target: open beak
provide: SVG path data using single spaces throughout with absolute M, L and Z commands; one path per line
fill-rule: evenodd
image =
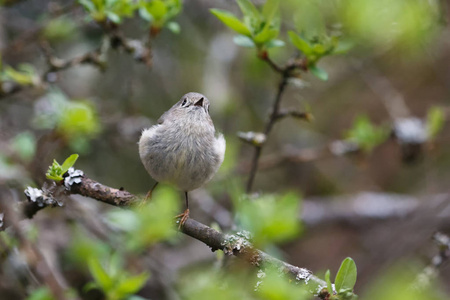
M 194 105 L 195 106 L 203 106 L 204 97 L 203 99 L 203 97 L 199 99 Z

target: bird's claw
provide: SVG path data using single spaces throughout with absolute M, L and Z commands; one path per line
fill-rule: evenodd
M 190 213 L 189 209 L 186 209 L 184 212 L 176 216 L 175 215 L 175 219 L 181 219 L 179 220 L 179 224 L 178 228 L 179 230 L 183 227 L 185 222 L 186 222 L 189 217 L 189 211 Z

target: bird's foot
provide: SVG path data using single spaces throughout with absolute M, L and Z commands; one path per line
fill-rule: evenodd
M 179 220 L 179 224 L 178 228 L 181 229 L 184 225 L 184 224 L 187 220 L 189 217 L 189 213 L 190 213 L 189 209 L 186 209 L 184 212 L 176 216 L 175 215 L 175 219 L 181 219 Z

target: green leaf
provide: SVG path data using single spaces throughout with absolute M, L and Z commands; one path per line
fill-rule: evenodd
M 145 20 L 149 22 L 151 22 L 153 21 L 153 17 L 145 7 L 140 7 L 142 8 L 139 8 L 138 12 L 140 17 Z
M 271 40 L 269 42 L 265 43 L 265 47 L 268 49 L 270 48 L 281 47 L 285 46 L 285 42 L 281 40 L 275 39 Z
M 320 55 L 318 56 L 323 56 L 323 55 L 326 51 L 326 49 L 324 45 L 320 44 L 314 44 L 312 48 L 314 53 Z
M 97 284 L 94 282 L 90 282 L 85 285 L 84 286 L 82 290 L 84 291 L 82 292 L 86 292 L 85 293 L 93 289 L 97 289 L 98 288 L 98 284 Z
M 117 293 L 121 295 L 126 295 L 133 294 L 139 291 L 144 285 L 148 279 L 149 278 L 149 274 L 145 272 L 136 276 L 129 277 L 120 282 L 116 288 Z
M 311 66 L 309 66 L 309 71 L 315 76 L 324 81 L 328 80 L 328 74 L 324 69 L 317 67 L 319 66 L 313 65 Z
M 330 278 L 330 270 L 328 269 L 325 274 L 325 280 L 327 284 L 327 289 L 329 294 L 333 294 L 332 285 Z
M 63 136 L 67 138 L 67 140 L 71 141 L 78 137 L 93 137 L 100 131 L 100 125 L 95 108 L 90 101 L 69 101 L 64 105 L 63 109 L 58 117 L 57 126 L 56 130 Z
M 95 5 L 94 4 L 91 0 L 80 0 L 78 1 L 89 13 L 90 11 L 90 13 L 95 11 L 96 9 Z
M 253 48 L 256 47 L 256 46 L 252 39 L 244 35 L 238 35 L 233 38 L 234 43 L 235 43 L 240 46 L 249 48 Z
M 211 13 L 213 14 L 228 27 L 239 33 L 247 36 L 251 36 L 251 33 L 247 26 L 231 13 L 227 11 L 218 9 L 210 9 Z
M 263 195 L 257 199 L 244 199 L 236 204 L 238 213 L 238 220 L 242 226 L 244 228 L 252 233 L 255 246 L 263 246 L 269 243 L 283 242 L 291 239 L 297 237 L 301 230 L 301 225 L 298 219 L 298 215 L 300 198 L 297 194 L 291 193 L 283 195 Z
M 332 52 L 334 54 L 344 54 L 346 53 L 354 47 L 354 43 L 353 43 L 349 41 L 339 41 L 338 45 L 336 46 Z
M 436 136 L 442 129 L 444 125 L 445 121 L 445 114 L 442 108 L 438 107 L 433 107 L 428 110 L 427 117 L 427 129 L 429 137 L 432 138 Z
M 165 2 L 161 0 L 154 0 L 150 2 L 149 2 L 147 6 L 147 8 L 149 12 L 153 17 L 156 20 L 160 20 L 164 18 L 168 11 L 168 8 Z
M 352 142 L 357 144 L 363 151 L 370 152 L 374 149 L 373 148 L 385 141 L 389 135 L 389 131 L 385 127 L 373 125 L 368 117 L 364 115 L 359 115 L 356 119 L 354 123 L 353 128 L 349 130 L 346 134 L 346 138 Z
M 61 165 L 55 160 L 53 160 L 53 162 L 51 166 L 49 168 L 46 174 L 46 176 L 47 178 L 52 180 L 59 181 L 63 180 L 62 174 L 63 176 Z
M 167 23 L 166 27 L 172 32 L 176 34 L 179 34 L 180 32 L 180 25 L 178 23 L 174 22 L 171 22 Z
M 109 11 L 105 13 L 107 14 L 105 15 L 109 18 L 108 19 L 114 23 L 118 24 L 122 21 L 121 20 L 120 16 L 113 12 Z
M 303 39 L 293 31 L 289 31 L 288 33 L 290 40 L 294 46 L 302 52 L 307 56 L 311 55 L 313 53 L 311 45 L 305 40 Z
M 355 262 L 349 257 L 347 257 L 342 263 L 336 276 L 335 281 L 335 286 L 336 290 L 338 293 L 342 291 L 349 290 L 353 290 L 354 286 L 356 282 L 357 274 L 357 270 Z
M 276 15 L 278 11 L 279 5 L 280 0 L 267 0 L 263 7 L 262 12 L 263 17 L 264 15 L 265 20 L 267 23 L 271 23 L 272 20 Z
M 46 176 L 46 178 L 52 180 L 56 181 L 60 181 L 64 179 L 62 176 L 51 175 L 47 173 Z
M 50 20 L 45 26 L 42 32 L 45 38 L 51 40 L 55 41 L 69 39 L 75 36 L 77 24 L 74 20 L 65 16 L 61 16 L 61 17 Z
M 241 10 L 244 15 L 249 17 L 252 19 L 256 20 L 260 20 L 261 16 L 260 13 L 257 8 L 253 5 L 251 1 L 247 0 L 236 0 L 236 1 L 239 6 Z
M 26 161 L 30 161 L 33 157 L 35 153 L 36 149 L 36 141 L 35 137 L 31 132 L 27 131 L 25 131 L 15 136 L 11 143 L 12 148 L 13 148 L 15 153 L 17 153 L 20 158 Z
M 79 156 L 78 154 L 73 154 L 67 158 L 61 166 L 62 172 L 62 174 L 66 173 L 68 169 L 74 165 Z
M 89 256 L 88 263 L 88 267 L 91 274 L 95 281 L 103 291 L 108 290 L 112 288 L 113 286 L 113 281 L 103 268 L 100 263 L 96 258 L 90 257 Z
M 48 288 L 46 287 L 41 287 L 37 289 L 33 291 L 32 291 L 30 295 L 26 300 L 54 300 L 54 298 L 52 294 Z
M 26 72 L 20 72 L 9 66 L 5 66 L 5 67 L 2 73 L 2 77 L 8 80 L 12 80 L 20 85 L 31 85 L 35 82 L 34 81 L 33 75 Z
M 278 36 L 279 30 L 277 29 L 270 29 L 269 25 L 268 27 L 267 25 L 261 32 L 256 35 L 253 39 L 256 44 L 263 44 L 271 40 L 276 38 Z

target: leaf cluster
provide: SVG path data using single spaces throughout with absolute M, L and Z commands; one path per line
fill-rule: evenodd
M 161 27 L 165 27 L 177 34 L 180 30 L 178 23 L 169 21 L 182 11 L 182 0 L 141 0 L 137 1 L 131 0 L 79 0 L 79 2 L 89 14 L 90 18 L 99 23 L 105 22 L 108 20 L 116 24 L 122 23 L 125 18 L 131 18 L 137 11 L 140 17 L 151 25 L 154 30 L 163 28 Z
M 333 300 L 356 300 L 357 296 L 353 292 L 354 287 L 356 283 L 357 275 L 357 270 L 356 265 L 353 259 L 348 257 L 344 259 L 336 275 L 335 279 L 334 290 L 330 278 L 330 270 L 327 270 L 325 276 L 325 280 L 327 284 L 327 289 L 330 296 L 328 299 Z
M 17 68 L 14 68 L 10 66 L 2 64 L 0 59 L 0 83 L 5 82 L 13 82 L 21 86 L 37 86 L 40 82 L 40 78 L 35 69 L 32 65 L 28 64 L 19 64 Z
M 55 181 L 59 181 L 63 180 L 63 176 L 75 163 L 79 156 L 78 154 L 72 154 L 64 161 L 62 165 L 61 165 L 55 160 L 54 159 L 52 164 L 49 168 L 46 174 L 47 179 L 53 180 Z
M 68 142 L 70 147 L 74 150 L 80 152 L 85 152 L 89 147 L 88 141 L 98 135 L 101 128 L 96 109 L 92 102 L 84 99 L 74 100 L 70 100 L 61 92 L 57 90 L 51 90 L 46 96 L 40 99 L 35 107 L 33 122 L 34 126 L 39 129 L 53 129 L 61 137 Z
M 250 0 L 236 0 L 243 15 L 243 19 L 241 20 L 231 12 L 219 9 L 211 9 L 211 12 L 228 27 L 239 34 L 234 38 L 234 42 L 242 47 L 256 48 L 260 57 L 264 58 L 267 54 L 267 49 L 277 47 L 281 47 L 285 45 L 284 41 L 278 38 L 280 31 L 281 18 L 279 8 L 280 4 L 280 0 L 267 0 L 260 11 Z M 323 57 L 331 55 L 344 53 L 350 49 L 351 44 L 339 44 L 339 36 L 330 36 L 324 35 L 320 37 L 316 36 L 310 39 L 308 39 L 301 35 L 296 34 L 293 30 L 288 32 L 291 44 L 303 53 L 306 59 L 306 67 L 314 75 L 320 79 L 327 80 L 328 76 L 327 72 L 317 66 L 317 62 Z
M 360 115 L 355 120 L 352 128 L 346 132 L 346 138 L 351 142 L 356 144 L 361 149 L 366 152 L 370 152 L 377 146 L 382 143 L 388 138 L 389 134 L 389 130 L 383 126 L 378 126 L 374 125 L 366 115 Z
M 264 195 L 255 199 L 242 199 L 239 201 L 235 201 L 237 219 L 244 229 L 250 231 L 253 236 L 253 243 L 258 247 L 266 245 L 270 243 L 278 243 L 287 241 L 297 237 L 300 233 L 302 228 L 298 218 L 300 206 L 300 197 L 294 193 L 289 193 L 284 195 Z
M 277 39 L 280 29 L 279 0 L 267 0 L 260 12 L 249 0 L 236 0 L 243 14 L 243 19 L 241 20 L 230 12 L 219 9 L 211 9 L 211 13 L 212 13 L 227 26 L 235 31 L 239 34 L 234 41 L 239 45 L 245 47 L 255 47 L 259 50 L 269 49 L 268 48 L 284 46 L 284 42 Z
M 130 275 L 123 267 L 122 257 L 117 254 L 113 254 L 104 265 L 99 260 L 91 256 L 88 261 L 88 267 L 94 281 L 85 286 L 85 290 L 97 288 L 103 291 L 106 296 L 106 299 L 115 300 L 126 299 L 131 295 L 139 291 L 147 281 L 150 275 L 146 272 L 143 272 L 137 275 Z
M 171 239 L 176 235 L 175 225 L 173 217 L 179 209 L 179 198 L 175 190 L 162 186 L 157 189 L 153 195 L 150 203 L 142 203 L 135 208 L 130 210 L 115 209 L 108 212 L 107 218 L 111 225 L 121 230 L 123 235 L 118 238 L 127 240 L 126 246 L 128 250 L 135 251 L 139 251 L 148 247 L 158 242 Z
M 428 136 L 429 138 L 433 138 L 437 136 L 437 135 L 442 129 L 445 123 L 446 117 L 445 118 L 445 113 L 442 108 L 435 106 L 429 109 L 427 113 L 426 125 L 427 129 Z

